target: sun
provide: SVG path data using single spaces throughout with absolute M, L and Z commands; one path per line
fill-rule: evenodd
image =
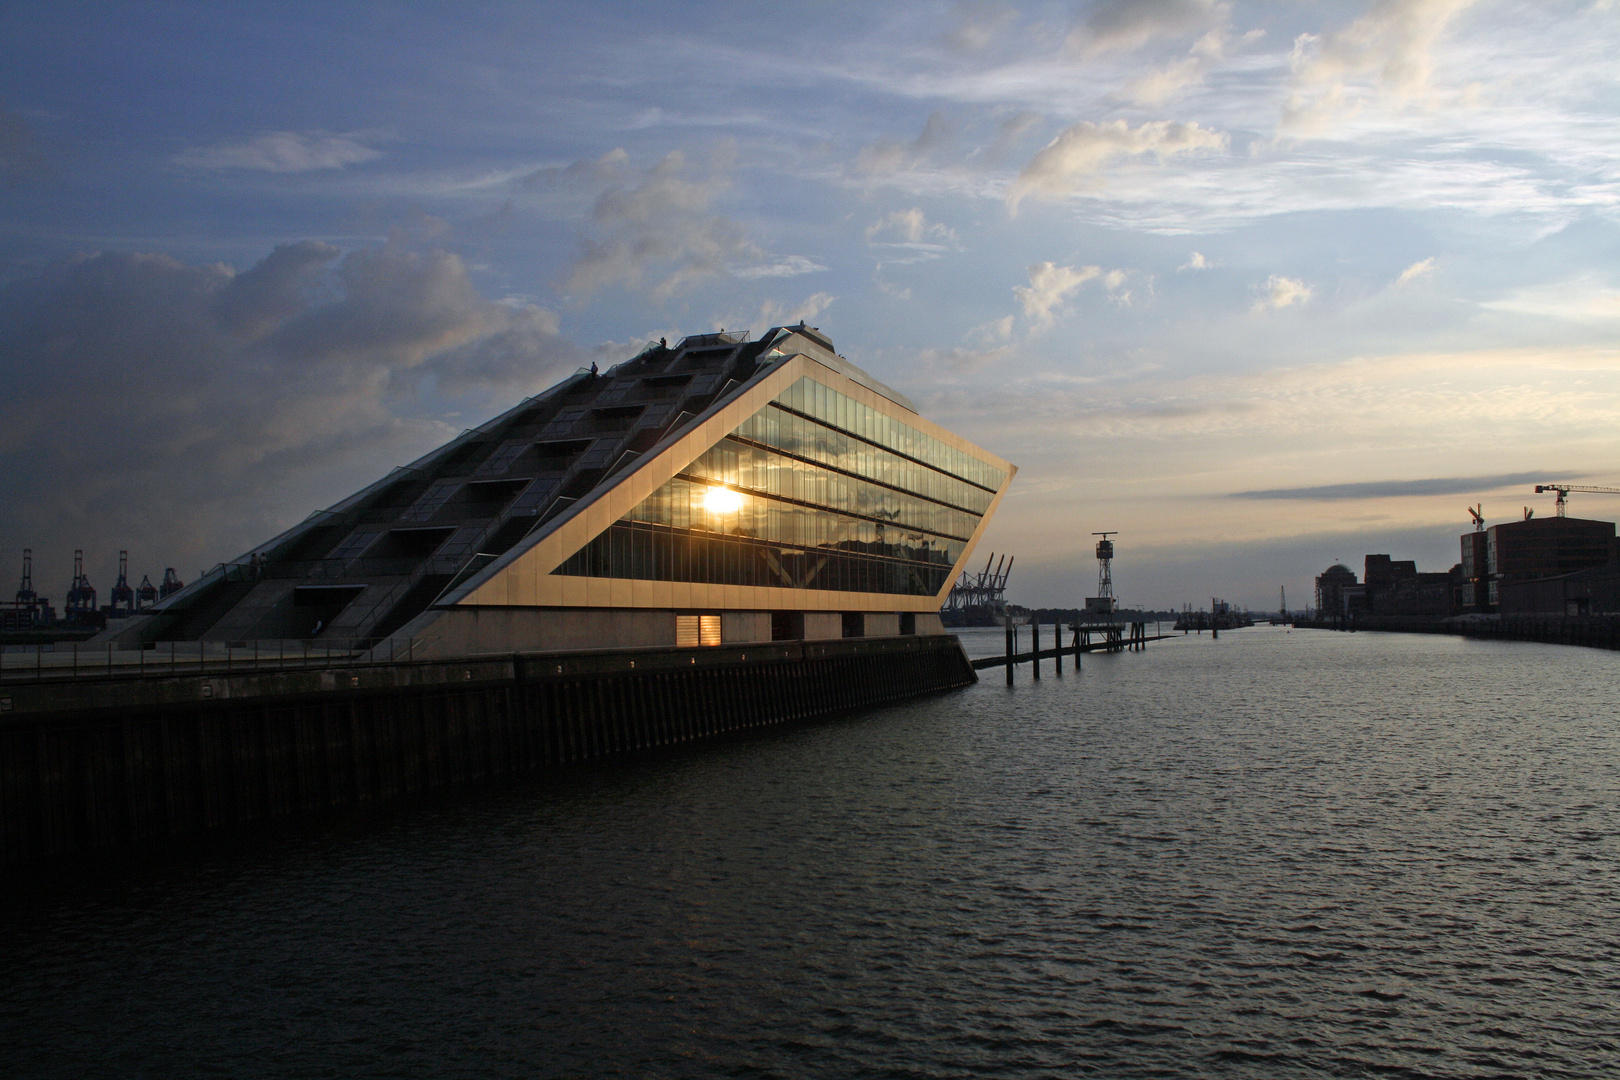
M 738 511 L 742 503 L 742 497 L 738 492 L 722 487 L 711 487 L 706 490 L 703 502 L 705 509 L 711 513 L 718 514 L 730 514 Z

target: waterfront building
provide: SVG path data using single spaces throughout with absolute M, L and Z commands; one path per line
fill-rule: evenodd
M 1437 619 L 1453 615 L 1456 584 L 1452 572 L 1418 572 L 1414 560 L 1393 560 L 1388 554 L 1370 554 L 1365 557 L 1364 575 L 1361 587 L 1347 590 L 1347 609 L 1353 613 Z
M 1620 561 L 1612 561 L 1600 566 L 1560 576 L 1502 583 L 1499 588 L 1499 610 L 1504 617 L 1573 618 L 1620 615 Z
M 1345 613 L 1346 590 L 1357 586 L 1356 574 L 1343 564 L 1335 563 L 1315 579 L 1316 608 L 1319 618 L 1337 618 Z
M 802 325 L 774 328 L 759 338 L 717 332 L 653 344 L 609 371 L 583 370 L 166 598 L 118 633 L 122 641 L 299 641 L 381 655 L 447 656 L 499 652 L 658 647 L 940 633 L 939 608 L 1012 480 L 1016 467 L 918 415 L 910 400 L 841 357 L 825 334 Z
M 1485 531 L 1488 584 L 1487 603 L 1494 608 L 1500 603 L 1501 589 L 1504 584 L 1565 575 L 1603 565 L 1614 558 L 1616 533 L 1614 522 L 1562 517 L 1549 517 L 1507 522 L 1491 526 Z

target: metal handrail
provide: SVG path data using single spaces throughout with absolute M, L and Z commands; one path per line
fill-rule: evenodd
M 85 648 L 85 643 L 73 643 L 67 663 L 44 665 L 44 655 L 65 655 L 54 649 L 47 653 L 43 644 L 32 649 L 34 664 L 3 662 L 18 657 L 29 657 L 29 651 L 0 653 L 0 684 L 180 677 L 188 675 L 274 674 L 278 672 L 389 664 L 414 661 L 416 656 L 439 638 L 407 638 L 403 656 L 391 637 L 387 655 L 379 656 L 365 646 L 363 637 L 333 641 L 313 639 L 280 639 L 273 642 L 150 642 L 137 649 L 120 648 L 110 641 L 103 647 Z M 137 653 L 133 664 L 126 658 L 115 663 L 115 653 Z M 289 652 L 287 645 L 298 646 Z

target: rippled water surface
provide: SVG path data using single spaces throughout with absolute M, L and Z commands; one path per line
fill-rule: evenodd
M 14 896 L 0 926 L 0 1043 L 8 1076 L 1277 1076 L 1596 1076 L 1620 1073 L 1619 655 L 1582 649 L 1427 637 L 1256 629 L 1156 643 L 1146 653 L 1086 657 L 1083 672 L 1005 688 L 997 671 L 968 691 L 818 725 L 778 730 L 303 832 L 121 878 Z M 997 652 L 1001 640 L 988 630 L 970 649 Z

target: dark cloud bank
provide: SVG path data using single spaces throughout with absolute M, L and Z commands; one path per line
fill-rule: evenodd
M 1502 487 L 1546 482 L 1549 476 L 1559 479 L 1569 479 L 1569 474 L 1542 471 L 1536 472 L 1467 477 L 1433 478 L 1405 481 L 1378 481 L 1283 489 L 1266 489 L 1232 493 L 1231 498 L 1299 500 L 1347 500 L 1407 496 L 1468 495 L 1493 491 Z
M 0 530 L 0 589 L 7 591 L 21 547 L 36 550 L 36 587 L 57 598 L 65 585 L 72 548 L 85 547 L 94 583 L 105 592 L 118 548 L 130 548 L 137 574 L 173 564 L 189 576 L 200 565 L 229 557 L 372 477 L 366 473 L 415 456 L 444 437 L 443 428 L 421 416 L 423 392 L 451 396 L 486 412 L 549 383 L 581 360 L 581 351 L 557 335 L 555 317 L 540 308 L 492 303 L 478 295 L 457 255 L 390 244 L 346 253 L 322 242 L 281 245 L 245 273 L 222 266 L 190 266 L 163 255 L 112 253 L 75 258 L 0 287 Z

